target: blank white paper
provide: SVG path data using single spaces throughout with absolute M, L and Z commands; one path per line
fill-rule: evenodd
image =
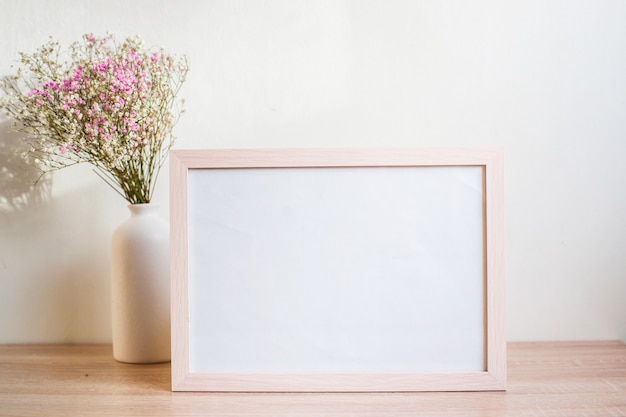
M 485 370 L 485 300 L 483 168 L 465 167 L 424 167 L 193 169 L 189 171 L 189 293 L 190 371 L 196 373 L 377 373 L 480 372 Z

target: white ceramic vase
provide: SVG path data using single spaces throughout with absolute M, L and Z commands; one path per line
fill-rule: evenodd
M 159 206 L 152 204 L 134 204 L 129 206 L 131 216 L 115 229 L 112 240 L 112 282 L 112 321 L 113 355 L 117 361 L 129 363 L 151 363 L 166 362 L 171 360 L 170 331 L 169 224 L 158 215 Z

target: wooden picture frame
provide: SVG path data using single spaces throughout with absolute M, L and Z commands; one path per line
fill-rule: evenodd
M 506 389 L 506 354 L 504 289 L 503 153 L 500 149 L 475 148 L 172 150 L 170 156 L 171 274 L 172 282 L 172 390 L 177 391 L 246 392 L 379 392 L 402 391 L 477 391 Z

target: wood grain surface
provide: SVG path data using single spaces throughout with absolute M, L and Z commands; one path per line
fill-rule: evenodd
M 291 394 L 243 393 L 195 393 L 171 391 L 171 368 L 169 363 L 152 365 L 131 365 L 115 362 L 109 345 L 0 345 L 0 416 L 283 416 L 503 416 L 626 416 L 626 345 L 620 342 L 561 342 L 557 343 L 508 343 L 508 392 L 369 393 L 303 393 Z

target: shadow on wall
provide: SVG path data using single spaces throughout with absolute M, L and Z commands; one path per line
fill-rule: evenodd
M 11 122 L 6 120 L 0 122 L 0 212 L 6 212 L 18 210 L 42 204 L 50 195 L 51 180 L 49 174 L 42 177 L 39 168 L 21 156 L 27 150 L 27 146 L 22 139 L 22 134 L 11 131 Z
M 0 343 L 45 343 L 74 342 L 97 343 L 108 342 L 110 332 L 109 311 L 110 293 L 108 276 L 109 236 L 105 234 L 98 213 L 98 190 L 88 187 L 56 197 L 52 195 L 53 175 L 47 174 L 40 178 L 40 170 L 21 156 L 26 146 L 20 134 L 11 131 L 11 122 L 4 121 L 0 123 Z

